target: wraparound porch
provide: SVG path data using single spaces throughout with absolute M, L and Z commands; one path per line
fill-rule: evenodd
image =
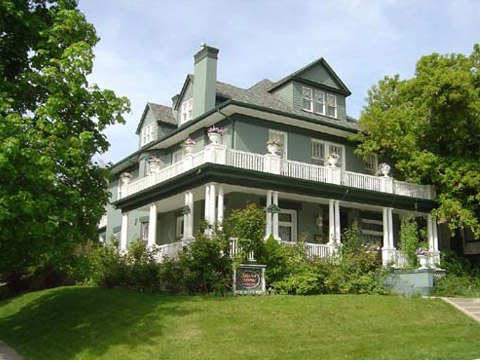
M 400 218 L 410 212 L 405 210 L 335 199 L 323 198 L 293 193 L 261 189 L 221 183 L 210 182 L 179 194 L 162 199 L 136 209 L 144 213 L 143 220 L 139 237 L 151 246 L 158 246 L 160 261 L 166 256 L 173 256 L 184 246 L 193 241 L 202 219 L 211 224 L 219 223 L 234 209 L 242 208 L 248 203 L 256 203 L 259 207 L 267 209 L 279 206 L 280 212 L 265 211 L 266 223 L 265 236 L 272 236 L 279 241 L 290 244 L 304 238 L 309 257 L 326 257 L 331 255 L 336 247 L 342 245 L 342 232 L 357 220 L 363 236 L 368 241 L 381 247 L 382 261 L 386 265 L 391 263 L 400 267 L 404 261 L 403 257 L 397 249 Z M 429 245 L 435 263 L 439 263 L 438 238 L 435 220 L 427 213 L 414 212 L 414 216 L 426 218 Z M 120 238 L 121 249 L 125 251 L 132 236 L 128 228 L 130 211 L 125 211 L 122 215 L 122 224 Z M 232 250 L 236 246 L 232 242 Z

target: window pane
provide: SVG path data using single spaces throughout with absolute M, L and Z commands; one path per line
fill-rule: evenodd
M 308 111 L 312 111 L 312 89 L 305 87 L 303 87 L 303 98 L 302 107 L 303 109 Z
M 292 241 L 292 231 L 291 227 L 285 226 L 279 226 L 279 237 L 280 237 L 282 241 Z
M 279 216 L 279 221 L 284 222 L 291 222 L 292 220 L 292 214 L 288 213 L 280 213 Z

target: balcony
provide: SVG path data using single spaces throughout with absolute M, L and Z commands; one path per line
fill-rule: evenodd
M 207 163 L 219 164 L 249 170 L 280 175 L 294 179 L 308 180 L 313 182 L 334 184 L 354 188 L 429 200 L 433 200 L 435 196 L 430 186 L 413 184 L 395 180 L 389 177 L 369 175 L 347 171 L 343 171 L 337 167 L 316 165 L 289 160 L 284 160 L 274 154 L 267 154 L 263 155 L 230 149 L 223 145 L 211 144 L 198 153 L 188 154 L 180 161 L 164 168 L 153 170 L 149 176 L 133 181 L 122 179 L 123 184 L 119 189 L 118 200 L 130 196 L 175 177 L 195 168 Z

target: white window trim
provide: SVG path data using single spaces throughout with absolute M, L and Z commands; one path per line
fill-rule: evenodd
M 140 240 L 144 242 L 148 242 L 148 238 L 149 234 L 148 235 L 149 229 L 149 223 L 144 221 L 142 223 L 141 221 L 140 232 Z
M 280 135 L 280 137 L 283 137 L 285 141 L 284 142 L 282 148 L 281 146 L 282 152 L 282 159 L 287 160 L 288 158 L 288 133 L 286 132 L 275 130 L 270 129 L 268 139 L 271 140 L 274 134 Z
M 377 154 L 373 153 L 372 153 L 370 154 L 369 154 L 366 161 L 365 162 L 365 172 L 372 175 L 376 175 L 378 167 L 378 158 Z M 368 165 L 370 164 L 370 160 L 371 160 L 372 165 L 371 169 Z
M 144 126 L 141 131 L 140 136 L 140 146 L 143 146 L 151 142 L 155 139 L 155 123 L 151 123 L 149 124 Z
M 183 225 L 184 217 L 183 215 L 176 217 L 176 231 L 175 236 L 176 234 L 176 239 L 179 239 L 183 238 L 184 234 L 184 227 Z
M 193 119 L 193 98 L 190 98 L 190 99 L 183 101 L 181 105 L 180 106 L 180 115 L 179 124 L 181 125 Z
M 302 104 L 301 109 L 308 112 L 329 117 L 330 118 L 338 119 L 338 103 L 337 94 L 329 93 L 323 90 L 307 86 L 302 86 Z M 316 102 L 322 104 L 323 111 L 315 111 L 315 106 Z M 323 93 L 323 102 L 317 101 L 317 96 L 314 96 L 319 93 Z M 329 107 L 334 108 L 334 115 L 332 116 L 328 115 L 328 111 Z M 334 99 L 332 107 L 329 105 L 329 97 Z M 304 104 L 305 100 L 309 101 L 309 107 L 305 107 Z M 307 99 L 306 93 L 310 93 L 310 99 Z
M 282 226 L 287 227 L 291 227 L 291 233 L 292 235 L 291 242 L 297 242 L 297 212 L 296 210 L 286 209 L 281 209 L 281 214 L 290 214 L 292 219 L 292 221 L 291 222 L 287 222 L 279 221 L 278 223 L 279 227 Z
M 345 172 L 346 166 L 346 156 L 345 147 L 344 145 L 332 142 L 326 141 L 319 139 L 311 138 L 311 142 L 322 143 L 324 144 L 324 154 L 325 158 L 324 160 L 325 167 L 328 162 L 327 161 L 329 154 L 329 150 L 330 146 L 340 147 L 342 150 L 342 155 L 343 155 L 341 163 L 341 170 Z M 310 154 L 310 158 L 312 161 L 312 154 Z
M 334 110 L 334 114 L 333 118 L 334 118 L 337 119 L 338 117 L 338 109 L 337 96 L 334 94 L 327 93 L 326 99 L 326 116 L 331 117 L 332 119 L 332 116 L 328 115 L 328 108 L 331 107 L 333 108 Z M 330 106 L 329 101 L 328 102 L 329 97 L 333 97 L 334 101 L 334 105 Z

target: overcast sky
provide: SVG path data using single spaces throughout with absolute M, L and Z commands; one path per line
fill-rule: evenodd
M 474 0 L 455 1 L 439 0 L 422 1 L 418 0 L 311 0 L 245 0 L 239 1 L 217 0 L 197 0 L 193 1 L 175 0 L 79 0 L 79 6 L 89 22 L 93 23 L 101 39 L 95 50 L 96 59 L 91 81 L 128 97 L 132 103 L 132 112 L 126 115 L 126 125 L 116 125 L 106 130 L 111 146 L 110 151 L 100 157 L 106 162 L 117 162 L 138 148 L 135 130 L 147 101 L 170 106 L 172 96 L 180 91 L 187 74 L 193 72 L 193 56 L 202 42 L 220 49 L 218 64 L 218 80 L 246 88 L 265 78 L 275 81 L 295 71 L 319 57 L 323 56 L 353 93 L 347 100 L 347 113 L 357 119 L 360 114 L 368 89 L 385 75 L 399 74 L 403 77 L 413 76 L 415 64 L 420 57 L 433 52 L 470 54 L 475 42 L 480 42 L 480 1 Z

